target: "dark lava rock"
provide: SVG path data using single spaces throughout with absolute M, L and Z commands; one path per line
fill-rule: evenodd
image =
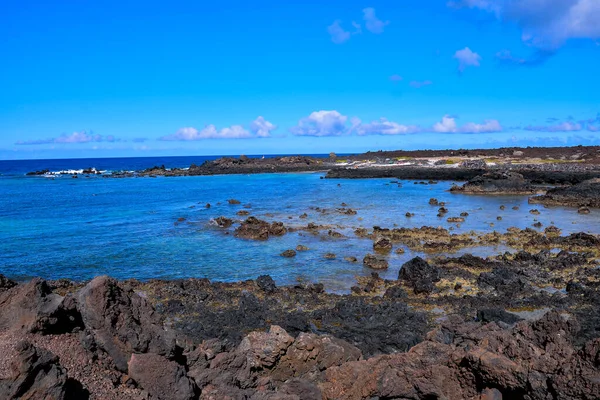
M 281 253 L 281 256 L 289 258 L 294 257 L 297 255 L 296 251 L 291 249 L 288 249 Z
M 26 175 L 29 176 L 36 176 L 45 175 L 51 172 L 50 171 L 49 169 L 45 169 L 43 170 L 27 172 Z
M 600 179 L 591 179 L 573 186 L 565 187 L 559 187 L 548 190 L 546 194 L 541 196 L 537 196 L 530 199 L 530 202 L 536 203 L 540 203 L 548 205 L 555 205 L 579 207 L 585 207 L 600 208 Z
M 396 285 L 398 286 L 393 286 L 387 289 L 386 290 L 384 294 L 384 298 L 393 299 L 404 299 L 408 297 L 408 295 L 404 289 L 400 286 Z
M 257 278 L 256 282 L 258 287 L 262 290 L 267 293 L 273 293 L 276 289 L 276 285 L 273 279 L 268 275 L 262 275 Z
M 336 257 L 337 256 L 333 253 L 326 253 L 324 256 L 324 258 L 329 259 L 335 259 Z
M 432 198 L 429 200 L 429 204 L 434 206 L 438 206 L 439 205 L 439 201 L 437 199 L 433 198 Z
M 421 258 L 420 257 L 416 257 L 402 265 L 400 270 L 398 279 L 403 281 L 413 288 L 415 294 L 426 293 L 431 293 L 434 289 L 434 283 L 440 280 L 440 272 L 438 268 L 431 265 Z
M 438 210 L 439 213 L 442 214 L 448 213 L 448 209 L 444 207 L 440 207 Z
M 586 207 L 581 207 L 578 209 L 578 213 L 581 214 L 588 214 L 590 213 L 590 209 Z
M 250 214 L 250 212 L 245 210 L 241 210 L 236 213 L 236 214 L 240 216 L 246 216 Z
M 510 313 L 502 309 L 482 309 L 477 312 L 477 319 L 482 322 L 486 323 L 493 322 L 501 322 L 511 325 L 523 319 L 515 314 Z
M 228 202 L 231 205 L 237 205 L 242 203 L 239 200 L 235 199 L 229 199 Z
M 460 223 L 465 222 L 465 218 L 463 217 L 449 217 L 448 219 L 447 217 L 447 222 L 452 223 Z
M 133 354 L 129 362 L 128 369 L 128 375 L 154 399 L 161 400 L 190 400 L 196 398 L 196 387 L 194 383 L 186 374 L 184 367 L 159 355 L 153 354 Z
M 487 166 L 485 160 L 481 159 L 475 159 L 471 160 L 465 160 L 460 163 L 459 166 L 463 168 L 476 169 L 485 169 Z
M 450 190 L 454 192 L 475 193 L 490 193 L 513 194 L 534 194 L 538 191 L 521 174 L 514 172 L 490 172 L 476 177 L 461 186 L 453 186 Z
M 123 287 L 115 280 L 106 276 L 102 276 L 94 279 L 77 293 L 77 306 L 86 329 L 83 333 L 82 343 L 89 350 L 100 349 L 106 352 L 112 358 L 117 369 L 126 373 L 128 369 L 127 365 L 132 353 L 154 353 L 172 359 L 176 354 L 176 347 L 173 335 L 164 328 L 161 320 L 147 300 L 130 290 Z
M 346 261 L 354 263 L 358 261 L 356 257 L 352 256 L 348 256 L 343 258 L 345 259 L 343 260 L 347 260 Z
M 270 224 L 266 221 L 260 220 L 254 217 L 248 217 L 235 231 L 235 236 L 241 238 L 257 240 L 266 240 L 271 236 L 283 236 L 287 231 L 282 222 L 274 222 Z
M 10 378 L 0 381 L 0 399 L 58 400 L 81 399 L 89 399 L 89 394 L 79 382 L 67 377 L 67 371 L 60 364 L 57 356 L 46 350 L 34 347 L 30 342 L 22 341 L 16 345 L 17 356 L 10 365 Z
M 376 239 L 373 244 L 373 249 L 377 252 L 383 253 L 387 253 L 391 251 L 392 249 L 392 242 L 388 238 L 382 237 L 377 239 Z
M 306 246 L 302 245 L 297 245 L 296 247 L 296 251 L 307 251 L 310 249 Z
M 377 270 L 380 270 L 387 269 L 389 265 L 388 266 L 388 261 L 384 259 L 371 254 L 367 254 L 363 259 L 363 266 L 369 268 Z
M 12 287 L 0 292 L 0 330 L 15 330 L 25 333 L 63 333 L 70 332 L 77 328 L 81 327 L 81 321 L 71 296 L 65 297 L 53 293 L 46 281 L 36 278 L 25 284 L 14 286 L 9 281 L 5 284 Z
M 222 216 L 215 219 L 215 222 L 219 227 L 224 228 L 228 228 L 232 226 L 233 222 L 232 220 L 223 216 Z
M 17 286 L 17 283 L 11 280 L 4 276 L 5 275 L 0 274 L 0 292 L 7 290 L 13 287 Z
M 516 294 L 530 289 L 530 287 L 527 283 L 524 278 L 520 276 L 516 273 L 505 267 L 496 267 L 490 272 L 484 272 L 480 274 L 477 280 L 478 285 L 484 287 L 490 287 L 501 293 L 509 295 L 512 294 Z

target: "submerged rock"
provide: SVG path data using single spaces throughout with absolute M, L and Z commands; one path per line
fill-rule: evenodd
M 373 269 L 378 270 L 387 269 L 389 265 L 387 260 L 383 258 L 381 258 L 371 254 L 367 254 L 363 259 L 363 266 Z

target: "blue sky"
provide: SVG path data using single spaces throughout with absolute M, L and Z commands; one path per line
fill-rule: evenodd
M 356 152 L 368 150 L 529 145 L 600 144 L 600 0 L 468 0 L 415 2 L 409 1 L 216 1 L 52 1 L 6 0 L 0 15 L 0 159 L 174 155 Z

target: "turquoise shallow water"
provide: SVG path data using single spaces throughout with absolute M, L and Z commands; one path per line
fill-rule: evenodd
M 355 227 L 386 227 L 453 226 L 437 216 L 437 208 L 427 204 L 431 196 L 447 203 L 448 216 L 458 216 L 463 210 L 471 214 L 457 231 L 488 231 L 492 229 L 503 231 L 512 226 L 529 227 L 537 219 L 547 227 L 553 222 L 566 233 L 582 231 L 597 233 L 600 229 L 600 212 L 582 216 L 570 208 L 544 208 L 539 205 L 528 205 L 525 196 L 473 196 L 448 193 L 452 182 L 441 182 L 435 185 L 417 185 L 409 181 L 396 184 L 387 179 L 359 180 L 325 180 L 320 173 L 212 176 L 200 177 L 108 179 L 96 177 L 86 179 L 26 177 L 14 171 L 0 177 L 0 273 L 19 279 L 35 276 L 84 280 L 100 274 L 139 279 L 201 277 L 225 281 L 253 279 L 262 274 L 270 274 L 280 284 L 290 284 L 299 281 L 317 281 L 325 283 L 328 290 L 345 291 L 355 282 L 355 276 L 370 274 L 362 265 L 345 262 L 342 257 L 354 256 L 360 259 L 371 250 L 371 241 L 357 238 L 351 233 Z M 270 221 L 279 220 L 290 226 L 304 225 L 309 222 L 339 225 L 338 231 L 347 235 L 348 239 L 324 239 L 302 232 L 292 233 L 264 242 L 241 240 L 214 226 L 211 220 L 221 215 L 241 220 L 235 213 L 250 203 L 250 214 Z M 403 255 L 390 255 L 390 268 L 382 276 L 395 278 L 402 263 L 413 257 L 414 253 L 408 251 Z M 310 207 L 336 209 L 343 201 L 359 213 L 353 216 L 334 213 L 321 214 Z M 278 254 L 298 244 L 307 245 L 311 250 L 289 259 Z M 503 252 L 504 247 L 468 250 L 482 254 Z M 337 260 L 326 260 L 323 256 L 327 251 L 337 254 Z M 243 205 L 228 205 L 229 198 L 239 199 Z M 531 208 L 541 209 L 539 217 L 528 213 Z M 411 218 L 404 217 L 407 210 L 416 214 Z M 309 217 L 303 220 L 297 217 L 306 212 Z M 521 206 L 518 212 L 510 208 L 515 205 Z M 206 203 L 212 203 L 210 210 L 203 207 Z M 185 218 L 185 222 L 177 223 L 178 218 Z

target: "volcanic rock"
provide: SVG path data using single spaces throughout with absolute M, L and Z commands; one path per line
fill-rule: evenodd
M 520 174 L 515 172 L 490 172 L 476 177 L 461 186 L 454 186 L 450 189 L 452 192 L 473 193 L 496 194 L 534 194 L 538 191 Z
M 123 287 L 115 280 L 106 276 L 102 276 L 94 279 L 77 293 L 77 307 L 81 315 L 86 330 L 83 334 L 82 343 L 89 350 L 100 349 L 106 352 L 112 358 L 117 369 L 126 373 L 128 369 L 127 363 L 133 353 L 152 353 L 164 356 L 170 359 L 176 355 L 176 345 L 171 333 L 165 330 L 160 318 L 148 301 L 131 290 Z
M 398 279 L 405 282 L 414 290 L 415 294 L 424 293 L 431 293 L 434 289 L 434 283 L 440 280 L 440 272 L 438 268 L 431 265 L 421 258 L 417 257 L 403 264 L 400 270 Z
M 384 259 L 371 254 L 367 254 L 363 259 L 363 266 L 373 269 L 378 270 L 387 269 L 388 267 L 388 261 Z

